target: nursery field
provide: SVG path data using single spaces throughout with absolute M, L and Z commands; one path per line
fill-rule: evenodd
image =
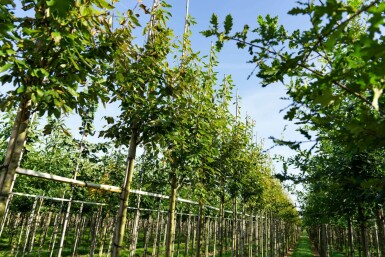
M 223 1 L 219 4 L 212 1 L 148 0 L 0 0 L 0 256 L 59 256 L 138 256 L 166 257 L 179 256 L 284 257 L 297 245 L 292 256 L 349 257 L 385 257 L 385 95 L 385 2 L 381 0 L 251 1 Z M 272 112 L 278 87 L 286 104 L 280 117 L 294 127 L 282 125 L 282 133 L 276 134 L 277 124 Z M 259 137 L 261 124 L 275 135 Z M 236 84 L 240 77 L 248 78 L 244 86 Z M 268 89 L 249 88 L 251 83 Z

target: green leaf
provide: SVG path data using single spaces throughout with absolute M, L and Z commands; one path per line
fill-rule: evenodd
M 71 95 L 75 97 L 79 96 L 79 95 L 73 88 L 69 87 L 66 88 L 66 89 Z
M 233 25 L 233 19 L 231 15 L 227 15 L 225 19 L 224 26 L 224 31 L 225 35 L 228 35 L 232 29 Z
M 16 92 L 19 94 L 23 93 L 25 91 L 26 87 L 23 85 L 21 85 L 17 90 Z
M 8 63 L 4 65 L 0 68 L 0 73 L 2 73 L 8 70 L 12 67 L 12 63 Z

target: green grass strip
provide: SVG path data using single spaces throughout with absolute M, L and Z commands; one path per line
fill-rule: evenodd
M 299 240 L 296 246 L 295 246 L 293 254 L 292 253 L 291 257 L 313 257 L 313 253 L 310 240 L 306 232 L 302 232 L 304 233 L 301 235 Z

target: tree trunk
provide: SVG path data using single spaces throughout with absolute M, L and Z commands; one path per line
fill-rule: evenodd
M 101 204 L 98 208 L 97 214 L 96 214 L 94 226 L 92 230 L 91 238 L 91 242 L 90 257 L 92 257 L 94 256 L 97 243 L 98 236 L 100 224 L 102 221 L 102 208 Z
M 159 239 L 160 240 L 159 236 L 160 224 L 160 203 L 158 209 L 156 222 L 155 231 L 153 242 L 152 252 L 152 256 L 155 256 L 157 252 L 157 247 Z
M 139 225 L 140 215 L 140 211 L 141 195 L 138 195 L 137 200 L 137 206 L 135 216 L 135 218 L 133 226 L 131 239 L 130 252 L 130 257 L 134 257 L 135 256 L 136 248 L 139 232 Z
M 175 216 L 176 208 L 177 188 L 177 179 L 175 174 L 173 174 L 171 180 L 171 194 L 169 200 L 168 221 L 167 225 L 166 240 L 166 252 L 164 256 L 169 257 L 173 256 L 174 240 L 175 236 Z
M 187 226 L 187 230 L 186 234 L 187 232 L 185 243 L 185 252 L 184 256 L 188 257 L 189 247 L 191 231 L 191 223 L 192 223 L 191 219 L 191 215 L 188 215 L 187 222 L 186 220 Z
M 359 208 L 359 217 L 360 231 L 362 246 L 361 245 L 362 252 L 362 256 L 365 257 L 370 257 L 370 253 L 369 244 L 367 236 L 367 230 L 365 217 L 363 208 Z
M 248 231 L 248 243 L 247 241 L 248 247 L 248 257 L 252 257 L 253 255 L 253 246 L 252 241 L 253 243 L 254 227 L 254 220 L 253 211 L 251 211 L 250 214 L 249 218 Z
M 40 237 L 40 241 L 39 245 L 38 254 L 39 257 L 41 256 L 41 252 L 46 239 L 46 237 L 48 233 L 50 223 L 52 215 L 52 212 L 48 212 L 48 216 L 45 219 L 43 227 L 43 231 Z
M 6 212 L 9 194 L 11 193 L 12 187 L 12 182 L 16 173 L 16 169 L 19 165 L 19 162 L 21 157 L 25 142 L 28 128 L 28 122 L 30 117 L 31 101 L 26 99 L 23 99 L 20 104 L 12 131 L 12 132 L 7 148 L 6 154 L 3 165 L 0 170 L 0 224 L 2 224 L 3 218 L 5 221 L 5 212 Z
M 203 223 L 203 218 L 204 220 L 203 213 L 203 205 L 200 201 L 199 208 L 198 219 L 197 223 L 196 236 L 197 240 L 196 249 L 196 257 L 200 257 L 201 255 L 201 238 Z
M 326 225 L 324 224 L 321 225 L 320 240 L 320 257 L 327 257 L 327 236 Z
M 72 257 L 74 257 L 78 255 L 76 254 L 79 241 L 81 225 L 82 217 L 83 208 L 84 204 L 82 203 L 81 202 L 80 208 L 78 213 L 79 213 L 76 220 L 75 235 L 75 240 L 73 244 L 73 250 Z
M 137 142 L 138 133 L 137 133 L 136 129 L 133 129 L 132 132 L 127 160 L 126 171 L 124 183 L 120 197 L 120 201 L 115 230 L 114 233 L 112 255 L 112 257 L 120 257 L 122 248 L 123 240 L 125 232 L 125 228 L 127 217 L 127 211 L 129 200 L 130 189 L 132 181 L 134 169 L 134 163 L 136 154 Z
M 378 230 L 378 240 L 379 244 L 380 254 L 381 257 L 385 257 L 385 226 L 383 208 L 382 210 L 381 206 L 377 206 L 376 209 L 376 219 Z
M 224 198 L 223 194 L 221 194 L 220 199 L 220 205 L 219 222 L 218 234 L 219 246 L 219 257 L 222 257 L 223 255 L 223 251 L 224 241 L 225 237 L 223 231 L 224 213 Z
M 237 201 L 236 197 L 234 197 L 233 202 L 233 218 L 232 235 L 232 257 L 233 257 L 237 256 L 237 225 L 238 221 L 237 216 Z
M 206 218 L 205 231 L 205 257 L 208 257 L 209 255 L 209 251 L 210 235 L 210 218 Z
M 41 221 L 41 215 L 40 213 L 43 202 L 43 198 L 41 197 L 40 197 L 38 202 L 38 206 L 36 214 L 35 221 L 33 227 L 33 231 L 31 237 L 31 239 L 29 247 L 28 253 L 32 252 L 35 240 L 36 232 L 37 229 L 39 224 Z

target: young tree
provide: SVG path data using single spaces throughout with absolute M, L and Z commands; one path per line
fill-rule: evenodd
M 12 82 L 13 88 L 1 97 L 0 110 L 8 110 L 18 104 L 18 109 L 3 165 L 0 172 L 0 221 L 5 213 L 7 199 L 11 189 L 11 184 L 18 166 L 26 137 L 31 113 L 54 115 L 59 118 L 62 113 L 68 113 L 82 105 L 86 105 L 89 100 L 99 99 L 105 102 L 107 93 L 103 86 L 103 67 L 108 55 L 108 43 L 105 42 L 102 25 L 105 20 L 105 12 L 100 8 L 111 8 L 105 0 L 98 0 L 85 2 L 79 1 L 55 1 L 51 3 L 44 1 L 22 1 L 20 8 L 25 11 L 32 12 L 33 16 L 27 15 L 15 18 L 8 7 L 13 2 L 8 0 L 6 5 L 1 7 L 1 13 L 5 13 L 6 27 L 2 26 L 1 41 L 1 59 L 0 78 L 2 85 Z M 103 51 L 98 51 L 101 41 L 105 43 Z

